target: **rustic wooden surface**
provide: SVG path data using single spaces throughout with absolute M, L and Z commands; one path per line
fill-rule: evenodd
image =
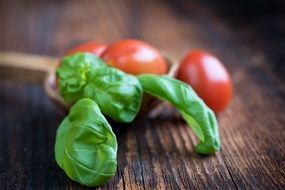
M 34 0 L 0 0 L 0 50 L 10 50 L 28 53 L 61 56 L 66 49 L 79 42 L 93 40 L 110 43 L 121 38 L 140 38 L 170 53 L 174 58 L 179 59 L 189 50 L 199 48 L 207 50 L 218 56 L 224 63 L 233 77 L 235 93 L 230 107 L 219 116 L 222 150 L 216 154 L 208 157 L 199 156 L 192 151 L 196 140 L 188 127 L 166 105 L 166 110 L 159 118 L 151 119 L 140 117 L 131 125 L 113 125 L 119 144 L 117 174 L 101 189 L 246 189 L 284 189 L 285 185 L 285 70 L 284 66 L 285 56 L 285 4 L 281 1 L 240 1 L 212 0 L 196 1 L 177 0 L 160 1 L 108 0 L 101 1 L 83 0 L 79 1 L 49 0 L 38 1 Z M 68 179 L 55 163 L 53 150 L 55 134 L 58 124 L 64 116 L 49 100 L 41 86 L 0 81 L 0 189 L 87 189 Z

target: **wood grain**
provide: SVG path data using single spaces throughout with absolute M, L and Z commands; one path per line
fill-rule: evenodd
M 166 51 L 176 59 L 180 59 L 189 50 L 199 48 L 207 50 L 218 56 L 229 70 L 233 78 L 235 95 L 229 108 L 219 116 L 222 150 L 216 154 L 208 157 L 199 156 L 193 152 L 193 147 L 197 140 L 191 131 L 170 106 L 165 104 L 160 109 L 164 111 L 157 118 L 139 117 L 134 123 L 127 125 L 112 123 L 119 145 L 117 174 L 100 189 L 284 189 L 285 183 L 285 102 L 284 63 L 284 36 L 285 4 L 281 1 L 260 1 L 256 4 L 254 0 L 229 3 L 229 1 L 190 1 L 182 0 L 154 1 L 110 0 L 100 1 L 84 0 L 80 1 L 46 0 L 41 1 L 29 0 L 0 0 L 0 50 L 7 50 L 53 56 L 60 56 L 71 46 L 82 41 L 93 40 L 110 43 L 121 38 L 140 38 Z M 40 86 L 0 81 L 0 189 L 87 189 L 71 181 L 55 163 L 53 149 L 56 129 L 64 115 L 49 100 Z

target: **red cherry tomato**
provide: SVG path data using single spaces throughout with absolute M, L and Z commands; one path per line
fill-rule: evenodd
M 66 55 L 70 55 L 78 52 L 82 52 L 91 53 L 95 55 L 100 56 L 107 47 L 107 45 L 98 43 L 96 42 L 87 42 L 82 44 L 81 44 L 69 50 L 66 54 Z
M 223 111 L 229 103 L 231 99 L 232 95 L 232 84 L 230 76 L 226 69 L 223 65 L 217 58 L 210 54 L 205 52 L 196 50 L 188 53 L 182 62 L 178 70 L 177 78 L 189 84 L 211 109 L 216 113 Z
M 119 69 L 127 73 L 138 75 L 137 74 L 147 73 L 158 74 L 165 74 L 167 71 L 167 65 L 165 60 L 163 56 L 155 48 L 148 44 L 142 41 L 130 39 L 126 40 L 122 40 L 115 43 L 109 46 L 103 53 L 101 57 L 106 63 Z

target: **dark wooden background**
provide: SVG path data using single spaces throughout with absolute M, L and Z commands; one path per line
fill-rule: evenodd
M 187 128 L 185 123 L 175 116 L 169 108 L 158 118 L 152 120 L 142 116 L 129 126 L 119 125 L 114 126 L 119 145 L 118 158 L 118 169 L 116 175 L 101 188 L 106 189 L 249 189 L 284 189 L 285 185 L 285 44 L 285 1 L 271 0 L 266 1 L 250 0 L 231 1 L 221 0 L 140 0 L 82 0 L 78 1 L 58 0 L 0 0 L 0 50 L 8 50 L 36 54 L 59 56 L 72 45 L 88 40 L 110 43 L 122 38 L 140 38 L 167 52 L 178 61 L 189 50 L 198 48 L 210 51 L 220 58 L 229 70 L 233 78 L 235 93 L 230 107 L 219 116 L 219 120 L 222 143 L 222 150 L 216 154 L 208 157 L 199 156 L 193 152 L 193 146 L 196 142 L 191 130 Z M 53 149 L 56 129 L 64 115 L 49 100 L 41 86 L 19 84 L 0 80 L 0 189 L 86 189 L 67 178 L 64 172 L 55 163 Z

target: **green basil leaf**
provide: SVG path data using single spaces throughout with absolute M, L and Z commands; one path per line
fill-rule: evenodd
M 87 53 L 77 53 L 72 55 L 64 57 L 60 64 L 59 68 L 57 69 L 56 73 L 59 79 L 59 88 L 61 95 L 64 99 L 66 101 L 70 103 L 74 102 L 82 97 L 83 89 L 87 82 L 88 81 L 87 76 L 88 74 L 93 72 L 96 68 L 101 67 L 105 67 L 106 65 L 99 58 L 94 55 Z
M 91 98 L 97 103 L 102 112 L 110 117 L 115 121 L 128 123 L 133 121 L 140 108 L 143 91 L 140 83 L 136 77 L 127 74 L 117 69 L 107 66 L 99 59 L 97 57 L 90 54 L 86 54 L 78 53 L 64 58 L 60 66 L 57 70 L 57 74 L 60 80 L 59 81 L 60 92 L 65 101 L 72 103 L 82 98 Z
M 130 122 L 134 119 L 136 115 L 140 108 L 142 97 L 143 92 L 141 84 L 135 76 L 125 74 L 125 73 L 119 70 L 114 68 L 109 67 L 107 68 L 99 68 L 90 73 L 89 79 L 90 79 L 88 83 L 85 87 L 83 96 L 93 99 L 99 106 L 102 112 L 110 117 L 115 121 Z
M 203 101 L 201 100 L 190 86 L 180 81 L 170 77 L 166 76 L 162 76 L 148 74 L 144 74 L 137 77 L 142 84 L 144 91 L 160 99 L 168 101 L 176 107 L 201 142 L 195 146 L 195 151 L 200 154 L 210 154 L 215 152 L 220 149 L 220 141 L 217 121 L 215 115 L 211 109 L 207 107 Z
M 57 131 L 55 147 L 55 156 L 57 164 L 63 169 L 70 178 L 79 183 L 88 186 L 99 186 L 106 182 L 111 177 L 115 174 L 117 166 L 117 142 L 116 137 L 106 119 L 105 119 L 96 103 L 90 99 L 82 99 L 73 105 L 68 116 L 63 121 L 60 125 Z

